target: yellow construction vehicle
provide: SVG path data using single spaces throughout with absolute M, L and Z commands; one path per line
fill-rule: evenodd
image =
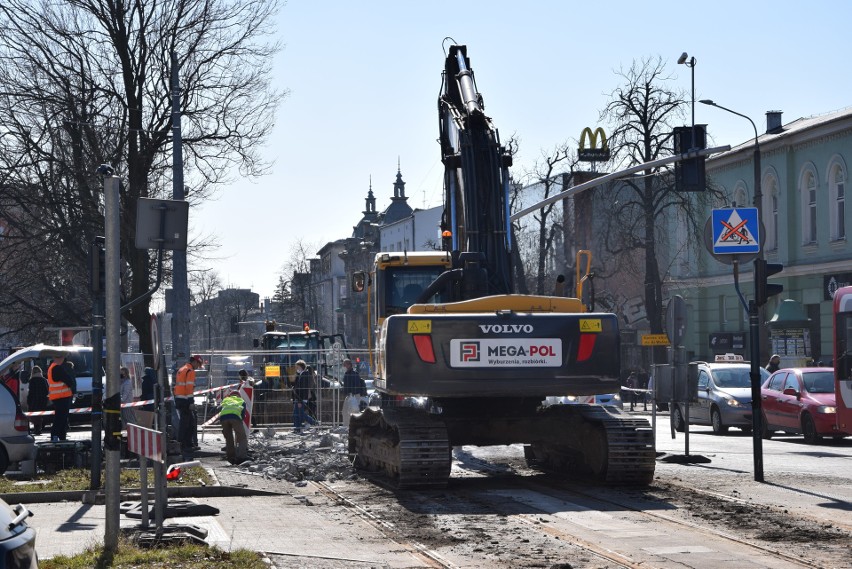
M 442 222 L 445 251 L 378 253 L 372 275 L 355 274 L 353 288 L 371 293 L 371 308 L 378 331 L 376 341 L 375 388 L 381 395 L 381 407 L 371 407 L 351 418 L 348 449 L 356 467 L 382 473 L 400 488 L 446 485 L 450 472 L 452 446 L 523 444 L 528 463 L 567 473 L 586 473 L 608 484 L 648 484 L 653 477 L 655 460 L 653 435 L 648 421 L 626 415 L 616 409 L 594 405 L 541 405 L 547 396 L 608 394 L 620 390 L 619 325 L 615 314 L 588 311 L 577 289 L 577 298 L 513 294 L 511 267 L 513 246 L 509 224 L 508 197 L 510 156 L 501 144 L 476 88 L 465 45 L 453 45 L 447 54 L 439 107 L 442 159 L 445 169 L 445 204 Z M 578 290 L 590 275 L 591 258 L 587 255 L 585 269 L 577 274 Z

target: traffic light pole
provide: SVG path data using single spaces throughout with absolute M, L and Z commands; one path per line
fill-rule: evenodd
M 91 449 L 90 490 L 97 491 L 101 485 L 102 443 L 102 415 L 103 409 L 102 405 L 103 397 L 102 354 L 104 318 L 104 295 L 95 293 L 92 320 L 92 344 L 93 348 L 92 377 L 92 414 L 91 437 L 92 444 Z
M 759 325 L 759 308 L 756 301 L 752 299 L 748 303 L 750 348 L 751 358 L 750 376 L 752 407 L 752 425 L 754 468 L 754 481 L 764 482 L 762 435 L 762 424 L 760 390 L 761 386 L 760 375 L 760 363 L 759 354 L 760 350 Z
M 91 243 L 90 252 L 90 270 L 91 289 L 93 296 L 91 344 L 93 348 L 92 375 L 92 398 L 91 449 L 90 490 L 97 491 L 101 486 L 102 444 L 102 434 L 103 368 L 102 357 L 103 353 L 105 264 L 104 237 L 99 236 Z

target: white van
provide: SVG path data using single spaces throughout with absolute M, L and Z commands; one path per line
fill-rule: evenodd
M 58 354 L 65 354 L 66 360 L 73 364 L 77 387 L 77 392 L 74 397 L 72 408 L 90 407 L 92 403 L 92 365 L 93 351 L 91 347 L 81 346 L 54 346 L 41 344 L 18 349 L 0 362 L 0 376 L 4 375 L 13 363 L 19 363 L 24 381 L 20 381 L 20 392 L 18 396 L 21 404 L 25 409 L 28 389 L 28 379 L 34 365 L 38 365 L 42 368 L 45 378 L 51 362 L 52 357 Z

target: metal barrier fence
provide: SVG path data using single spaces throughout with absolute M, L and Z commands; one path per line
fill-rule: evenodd
M 238 352 L 210 351 L 199 354 L 205 359 L 205 368 L 196 372 L 196 390 L 211 388 L 239 382 L 239 372 L 244 369 L 248 374 L 250 383 L 254 386 L 254 400 L 252 412 L 252 424 L 257 427 L 272 426 L 287 426 L 293 424 L 293 385 L 296 377 L 295 362 L 302 359 L 316 374 L 316 398 L 313 403 L 315 417 L 323 426 L 338 426 L 343 422 L 342 411 L 345 396 L 342 392 L 342 381 L 344 373 L 343 359 L 351 359 L 354 368 L 371 389 L 372 375 L 369 353 L 363 350 L 302 350 L 273 351 L 253 350 Z M 218 402 L 215 395 L 205 398 L 205 408 L 197 410 L 205 419 L 211 417 Z M 199 416 L 199 424 L 205 422 Z

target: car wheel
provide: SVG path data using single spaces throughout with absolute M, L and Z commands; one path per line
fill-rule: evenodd
M 722 435 L 728 432 L 728 426 L 723 425 L 720 411 L 716 406 L 711 409 L 711 422 L 713 433 L 717 435 Z
M 675 404 L 672 407 L 671 416 L 671 420 L 675 430 L 679 432 L 684 432 L 685 428 L 685 424 L 683 416 L 679 405 Z
M 6 450 L 4 446 L 0 444 L 0 475 L 3 475 L 7 470 L 10 465 L 9 458 Z
M 804 439 L 807 444 L 817 444 L 822 438 L 817 432 L 815 424 L 812 418 L 809 414 L 804 414 L 802 417 L 802 432 L 804 436 Z
M 762 413 L 761 418 L 761 435 L 762 439 L 768 440 L 772 438 L 773 432 L 769 427 L 765 414 Z

